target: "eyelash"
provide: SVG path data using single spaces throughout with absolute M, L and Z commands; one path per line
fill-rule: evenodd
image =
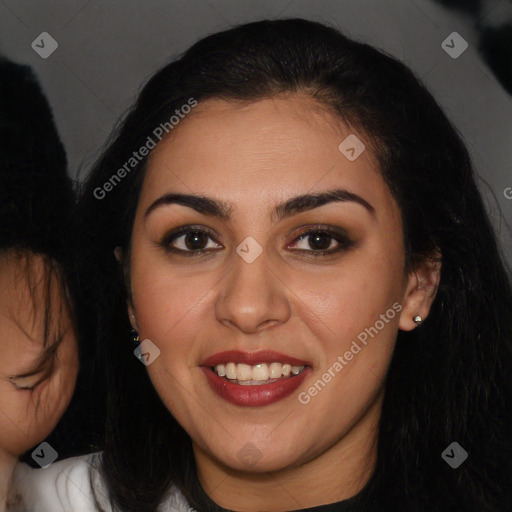
M 41 385 L 46 379 L 47 378 L 42 378 L 40 379 L 32 385 L 30 386 L 21 386 L 16 383 L 17 378 L 13 378 L 8 380 L 14 385 L 17 390 L 22 391 L 33 391 Z
M 42 382 L 38 382 L 32 386 L 19 386 L 13 382 L 13 383 L 17 390 L 22 391 L 32 391 L 36 389 L 41 383 Z
M 210 230 L 201 227 L 187 226 L 183 226 L 166 234 L 157 245 L 169 252 L 189 257 L 199 256 L 205 253 L 212 252 L 211 249 L 184 250 L 171 247 L 171 243 L 181 236 L 192 233 L 198 233 L 205 234 L 216 243 L 215 236 Z M 329 227 L 324 227 L 318 226 L 313 228 L 308 229 L 295 238 L 293 242 L 299 241 L 313 234 L 324 234 L 337 241 L 340 245 L 335 249 L 320 251 L 299 249 L 297 252 L 308 252 L 316 256 L 328 256 L 347 249 L 353 246 L 353 242 L 345 235 Z

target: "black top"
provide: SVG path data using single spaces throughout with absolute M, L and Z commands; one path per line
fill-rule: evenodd
M 302 509 L 295 509 L 289 512 L 356 512 L 352 506 L 354 502 L 354 496 L 352 498 L 328 504 Z
M 307 508 L 293 509 L 287 512 L 361 512 L 361 506 L 359 503 L 364 494 L 368 493 L 368 482 L 364 488 L 355 495 L 350 498 L 341 501 Z M 221 511 L 225 512 L 225 510 L 216 505 L 215 512 Z

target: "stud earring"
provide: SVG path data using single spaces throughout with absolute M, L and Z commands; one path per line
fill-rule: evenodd
M 416 315 L 413 319 L 413 321 L 417 324 L 415 325 L 420 325 L 422 322 L 423 321 L 420 315 Z

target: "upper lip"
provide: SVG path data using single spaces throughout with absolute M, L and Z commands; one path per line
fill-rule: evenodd
M 266 350 L 250 353 L 237 350 L 231 350 L 217 353 L 209 357 L 201 363 L 201 366 L 206 366 L 213 367 L 219 364 L 224 364 L 229 362 L 240 363 L 250 365 L 255 365 L 261 363 L 266 363 L 279 362 L 296 366 L 308 365 L 311 363 L 271 350 Z

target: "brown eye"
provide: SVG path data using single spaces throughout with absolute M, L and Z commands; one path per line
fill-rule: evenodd
M 298 249 L 300 251 L 310 252 L 314 255 L 322 256 L 323 255 L 333 254 L 349 248 L 353 245 L 353 242 L 345 235 L 329 228 L 316 229 L 309 229 L 296 238 L 293 245 L 297 246 L 297 241 L 303 245 L 303 247 Z
M 165 235 L 159 245 L 167 251 L 181 254 L 185 256 L 191 256 L 212 251 L 222 247 L 214 241 L 212 233 L 205 229 L 201 228 L 195 228 L 188 226 L 184 226 Z M 208 240 L 212 240 L 213 245 L 208 246 Z
M 199 231 L 194 231 L 184 235 L 184 242 L 187 249 L 192 250 L 202 250 L 206 245 L 208 239 L 208 235 L 203 232 Z
M 318 232 L 318 233 L 308 235 L 310 247 L 314 250 L 318 250 L 323 251 L 329 249 L 331 245 L 334 240 L 331 236 L 325 233 Z

